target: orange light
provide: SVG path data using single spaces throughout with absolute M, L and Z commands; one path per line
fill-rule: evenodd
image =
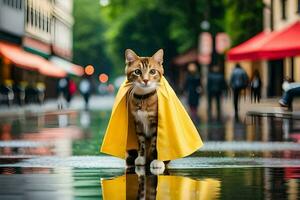
M 94 67 L 91 65 L 87 65 L 85 68 L 85 73 L 88 75 L 92 75 L 94 72 Z
M 102 83 L 106 83 L 108 80 L 108 75 L 104 73 L 103 73 L 99 75 L 99 81 Z

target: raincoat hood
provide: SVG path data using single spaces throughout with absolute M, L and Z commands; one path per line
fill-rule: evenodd
M 160 85 L 157 89 L 158 101 L 158 117 L 157 140 L 157 150 L 158 160 L 164 161 L 177 159 L 191 154 L 201 147 L 203 144 L 198 132 L 188 114 L 165 78 L 161 77 Z M 121 86 L 116 96 L 115 102 L 112 111 L 111 117 L 102 143 L 101 152 L 125 159 L 126 153 L 127 150 L 138 149 L 138 144 L 133 121 L 129 114 L 127 106 L 127 93 L 130 88 L 130 86 L 126 80 Z

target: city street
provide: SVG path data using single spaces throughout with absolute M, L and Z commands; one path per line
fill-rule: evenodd
M 38 109 L 38 105 L 32 105 L 24 109 L 18 108 L 12 108 L 10 113 L 2 107 L 0 125 L 0 169 L 1 173 L 0 178 L 1 185 L 0 194 L 0 199 L 18 199 L 22 198 L 35 199 L 44 198 L 45 193 L 48 199 L 102 199 L 113 199 L 112 192 L 108 193 L 110 186 L 116 185 L 116 192 L 124 180 L 124 195 L 129 199 L 137 194 L 138 182 L 137 175 L 129 170 L 125 175 L 125 162 L 119 159 L 100 154 L 99 147 L 108 121 L 113 100 L 113 96 L 93 96 L 90 103 L 90 111 L 83 111 L 83 103 L 81 97 L 75 97 L 71 103 L 70 109 L 56 110 L 56 101 L 50 101 Z M 224 114 L 222 122 L 201 120 L 197 126 L 205 146 L 189 157 L 173 161 L 169 165 L 168 170 L 162 175 L 157 176 L 151 175 L 146 176 L 150 188 L 157 188 L 156 196 L 162 199 L 169 195 L 168 189 L 179 195 L 192 196 L 199 195 L 203 198 L 242 199 L 247 196 L 253 199 L 275 198 L 294 199 L 298 196 L 299 188 L 300 151 L 300 121 L 299 112 L 289 112 L 283 111 L 279 114 L 278 109 L 269 100 L 255 107 L 267 104 L 273 107 L 273 116 L 268 110 L 269 115 L 263 115 L 257 111 L 246 117 L 241 117 L 241 121 L 234 121 L 230 111 L 229 99 L 224 102 L 228 114 Z M 206 107 L 203 102 L 200 112 Z M 276 116 L 274 113 L 274 109 L 278 111 Z M 176 187 L 172 184 L 181 185 Z
M 187 1 L 161 0 L 157 1 L 137 0 L 0 0 L 0 200 L 84 200 L 88 199 L 119 200 L 248 200 L 296 200 L 300 198 L 300 0 L 193 0 Z

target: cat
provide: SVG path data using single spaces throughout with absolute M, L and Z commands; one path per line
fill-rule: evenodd
M 158 98 L 156 89 L 159 87 L 160 80 L 163 75 L 164 71 L 162 63 L 163 63 L 163 50 L 161 49 L 156 52 L 152 57 L 140 57 L 133 51 L 128 48 L 125 52 L 126 67 L 125 70 L 128 82 L 132 85 L 127 95 L 127 101 L 130 117 L 134 122 L 139 148 L 135 156 L 134 162 L 135 166 L 142 166 L 150 164 L 150 168 L 163 171 L 165 167 L 164 162 L 157 160 L 157 151 L 156 147 L 157 135 L 158 113 Z M 130 163 L 131 156 L 135 154 L 133 150 L 128 152 L 127 164 Z

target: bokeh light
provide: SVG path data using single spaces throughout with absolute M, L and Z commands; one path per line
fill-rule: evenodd
M 99 75 L 99 81 L 102 83 L 106 83 L 108 80 L 108 75 L 104 73 L 103 73 Z
M 109 0 L 99 0 L 99 4 L 102 6 L 108 6 L 110 2 Z
M 110 93 L 113 93 L 115 88 L 114 88 L 113 84 L 109 84 L 107 87 L 107 91 Z
M 94 72 L 94 67 L 91 65 L 87 65 L 85 68 L 85 73 L 88 75 L 92 75 Z

